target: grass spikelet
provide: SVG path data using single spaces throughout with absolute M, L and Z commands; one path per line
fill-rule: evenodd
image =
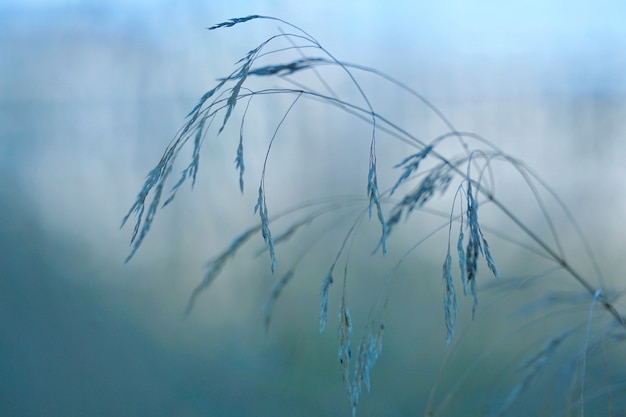
M 394 206 L 390 215 L 390 220 L 387 224 L 389 234 L 392 229 L 392 227 L 398 223 L 402 217 L 408 218 L 416 208 L 422 207 L 433 197 L 436 192 L 444 193 L 447 189 L 452 179 L 452 175 L 448 164 L 441 164 L 432 169 L 418 185 L 418 186 L 404 196 L 401 201 Z
M 253 96 L 250 96 L 243 114 L 241 121 L 239 135 L 239 142 L 238 147 L 236 152 L 235 163 L 236 168 L 239 173 L 239 185 L 242 195 L 244 191 L 244 182 L 243 177 L 245 170 L 244 158 L 243 145 L 243 134 L 246 116 L 248 112 Z
M 164 207 L 171 203 L 175 197 L 177 191 L 186 180 L 188 175 L 189 170 L 187 169 L 186 169 L 181 172 L 181 176 L 178 182 L 172 188 L 170 192 L 170 195 L 163 204 L 162 207 Z
M 467 265 L 466 254 L 465 250 L 463 246 L 464 235 L 463 230 L 463 218 L 461 217 L 459 234 L 457 242 L 457 250 L 461 281 L 462 282 L 464 294 L 467 295 Z
M 237 150 L 235 161 L 236 168 L 239 172 L 239 185 L 242 195 L 244 191 L 244 182 L 243 177 L 245 169 L 243 150 L 243 136 L 240 136 L 240 141 Z
M 427 146 L 419 152 L 412 155 L 406 158 L 398 164 L 393 167 L 396 168 L 402 167 L 404 171 L 390 191 L 390 195 L 393 195 L 397 188 L 403 183 L 408 180 L 410 176 L 414 174 L 418 171 L 420 163 L 425 159 L 433 148 L 432 144 Z
M 237 251 L 253 236 L 261 229 L 261 226 L 256 226 L 251 228 L 250 228 L 233 240 L 230 246 L 218 256 L 208 263 L 207 267 L 207 271 L 202 281 L 193 291 L 189 299 L 187 307 L 184 314 L 186 316 L 190 314 L 194 306 L 197 297 L 212 283 L 222 270 L 228 260 L 234 257 Z
M 472 192 L 471 182 L 469 182 L 467 189 L 467 223 L 469 231 L 468 243 L 467 243 L 465 259 L 466 267 L 467 281 L 470 285 L 471 293 L 474 300 L 472 312 L 474 318 L 478 303 L 478 298 L 476 288 L 476 280 L 478 265 L 478 259 L 483 250 L 481 241 L 485 241 L 480 230 L 478 219 L 478 206 L 476 201 Z M 497 276 L 497 271 L 490 253 L 487 261 L 495 275 Z
M 457 313 L 458 305 L 456 294 L 451 273 L 452 260 L 449 249 L 443 265 L 443 270 L 444 294 L 444 313 L 447 332 L 446 337 L 446 345 L 449 346 L 454 334 L 456 317 Z
M 472 319 L 474 319 L 478 306 L 478 296 L 476 286 L 476 281 L 474 278 L 470 283 L 470 291 L 473 298 L 472 313 Z
M 209 98 L 210 98 L 225 84 L 226 80 L 221 81 L 218 85 L 204 94 L 197 103 L 187 115 L 186 118 L 189 118 L 193 116 L 196 118 L 199 116 L 199 111 L 204 105 Z
M 272 311 L 276 302 L 285 286 L 290 282 L 296 272 L 292 268 L 279 280 L 276 283 L 272 288 L 270 296 L 263 309 L 265 329 L 268 333 L 270 324 Z
M 333 271 L 335 266 L 334 262 L 331 267 L 322 282 L 320 289 L 320 294 L 321 298 L 320 302 L 319 321 L 319 328 L 320 334 L 323 333 L 326 327 L 328 319 L 329 293 L 330 288 L 334 281 L 333 278 Z
M 273 237 L 274 247 L 287 241 L 297 233 L 300 228 L 310 225 L 314 221 L 314 216 L 307 216 L 301 220 L 294 223 L 286 230 L 282 233 L 275 237 Z M 259 255 L 265 250 L 262 250 L 256 254 Z
M 355 416 L 362 388 L 364 386 L 369 394 L 371 387 L 370 374 L 373 367 L 382 352 L 382 344 L 383 340 L 384 324 L 380 323 L 375 333 L 372 333 L 369 326 L 358 347 L 354 377 L 349 390 L 349 396 L 352 406 L 352 415 Z
M 478 247 L 478 243 L 474 240 L 472 234 L 469 234 L 468 243 L 466 249 L 465 259 L 466 261 L 466 269 L 467 279 L 468 283 L 475 281 L 476 274 L 477 270 L 477 262 L 479 251 Z
M 204 131 L 204 126 L 207 119 L 203 117 L 198 124 L 197 127 L 194 143 L 194 147 L 192 156 L 191 161 L 187 169 L 192 179 L 192 188 L 195 184 L 198 170 L 199 158 L 199 152 L 201 148 L 201 142 L 203 137 Z
M 263 186 L 259 186 L 259 195 L 257 203 L 254 209 L 255 214 L 258 210 L 261 222 L 261 228 L 262 236 L 268 248 L 269 253 L 271 261 L 271 269 L 273 273 L 277 266 L 277 261 L 275 253 L 275 248 L 274 243 L 269 226 L 269 221 L 267 208 L 265 200 L 265 195 L 264 191 Z
M 145 202 L 149 194 L 155 186 L 162 183 L 163 178 L 167 175 L 167 166 L 171 155 L 168 151 L 163 157 L 157 166 L 150 171 L 147 176 L 143 186 L 139 193 L 135 202 L 123 219 L 121 226 L 123 227 L 131 215 L 134 213 L 137 219 L 131 237 L 132 248 L 130 253 L 126 260 L 126 262 L 130 259 L 140 244 L 142 239 L 148 232 L 150 225 L 149 218 L 143 219 Z M 154 195 L 152 204 L 158 206 L 160 198 L 160 188 L 159 192 Z M 144 229 L 140 234 L 138 233 L 143 222 Z M 138 241 L 135 240 L 139 237 Z
M 568 329 L 550 340 L 544 345 L 543 349 L 531 357 L 523 361 L 516 369 L 517 372 L 525 371 L 525 374 L 521 381 L 512 389 L 499 410 L 498 416 L 506 416 L 509 408 L 517 398 L 521 394 L 528 388 L 535 377 L 541 372 L 552 355 L 558 347 L 567 337 L 573 333 L 574 329 Z
M 137 215 L 137 220 L 131 241 L 132 243 L 130 252 L 124 262 L 128 262 L 136 252 L 139 247 L 148 233 L 159 205 L 163 187 L 163 183 L 160 181 L 156 187 L 154 192 L 152 201 L 147 212 L 140 231 L 138 230 L 141 223 L 144 210 L 143 201 L 139 207 L 139 211 Z M 124 220 L 125 223 L 128 214 Z
M 338 315 L 339 322 L 338 333 L 339 344 L 338 353 L 338 357 L 339 361 L 342 366 L 342 376 L 344 385 L 348 391 L 349 395 L 351 392 L 351 386 L 349 376 L 349 366 L 351 358 L 351 346 L 352 326 L 352 322 L 350 314 L 345 302 L 345 297 L 342 298 Z
M 381 238 L 380 242 L 382 247 L 383 254 L 386 254 L 387 250 L 386 242 L 388 234 L 388 227 L 383 215 L 377 182 L 376 163 L 375 157 L 371 156 L 370 159 L 370 166 L 368 176 L 368 183 L 367 190 L 369 201 L 369 207 L 368 207 L 370 219 L 372 214 L 372 205 L 376 206 L 377 216 L 382 228 Z
M 359 346 L 357 359 L 358 363 L 357 369 L 356 380 L 364 385 L 368 393 L 369 393 L 371 389 L 370 376 L 371 370 L 382 352 L 383 340 L 384 324 L 381 323 L 377 330 L 374 334 L 367 334 L 363 337 Z
M 264 16 L 256 15 L 251 15 L 241 18 L 234 18 L 230 19 L 227 21 L 216 24 L 209 27 L 208 30 L 214 30 L 219 28 L 230 27 L 231 27 L 237 24 L 246 22 L 255 19 L 264 18 Z
M 242 87 L 246 80 L 249 71 L 254 61 L 256 55 L 264 44 L 263 44 L 250 51 L 244 59 L 244 62 L 236 75 L 237 81 L 230 91 L 231 91 L 230 95 L 227 100 L 227 109 L 221 126 L 218 131 L 218 134 L 222 132 L 226 125 L 239 99 L 239 95 Z
M 493 274 L 495 278 L 499 277 L 497 268 L 489 247 L 489 245 L 487 241 L 484 237 L 482 230 L 481 231 L 479 228 L 482 241 L 482 245 L 484 252 L 485 259 L 489 268 Z
M 248 76 L 271 76 L 276 75 L 281 77 L 293 74 L 300 71 L 310 69 L 315 63 L 324 62 L 329 62 L 321 58 L 301 58 L 303 59 L 296 60 L 286 64 L 271 65 L 259 67 L 251 70 L 248 72 Z
M 199 156 L 199 151 L 201 147 L 201 141 L 203 134 L 203 130 L 206 119 L 202 118 L 198 124 L 194 142 L 194 148 L 190 164 L 188 165 L 186 169 L 181 172 L 181 176 L 179 180 L 170 191 L 170 195 L 161 207 L 164 207 L 173 201 L 178 190 L 187 179 L 188 178 L 192 178 L 192 187 L 195 185 L 197 172 L 198 172 Z

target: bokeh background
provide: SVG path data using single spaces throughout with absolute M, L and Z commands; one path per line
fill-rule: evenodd
M 303 27 L 339 59 L 375 67 L 401 80 L 433 101 L 460 130 L 477 132 L 535 169 L 559 194 L 581 224 L 609 283 L 623 286 L 626 130 L 626 4 L 619 1 L 526 1 L 516 5 L 492 1 L 313 1 L 120 1 L 4 0 L 0 5 L 0 309 L 0 416 L 334 416 L 351 414 L 336 358 L 336 319 L 340 288 L 332 294 L 329 330 L 318 335 L 318 289 L 348 222 L 322 224 L 339 230 L 330 241 L 313 247 L 277 304 L 269 333 L 265 333 L 262 310 L 274 282 L 266 255 L 256 257 L 261 238 L 243 250 L 199 301 L 190 317 L 182 316 L 190 293 L 202 276 L 205 262 L 229 244 L 234 236 L 258 221 L 252 212 L 263 150 L 282 110 L 261 106 L 249 124 L 246 193 L 241 197 L 233 161 L 238 139 L 237 128 L 206 140 L 195 190 L 182 189 L 173 204 L 158 214 L 148 239 L 129 263 L 124 264 L 132 227 L 118 228 L 145 178 L 200 96 L 234 68 L 234 62 L 278 29 L 276 22 L 254 22 L 211 33 L 204 28 L 229 18 L 257 14 L 276 16 Z M 476 321 L 470 321 L 471 298 L 461 298 L 460 337 L 443 372 L 438 373 L 446 355 L 440 272 L 446 240 L 435 238 L 407 259 L 390 293 L 383 354 L 373 371 L 372 394 L 363 396 L 359 416 L 422 415 L 438 374 L 442 378 L 434 402 L 442 405 L 447 392 L 454 398 L 441 415 L 489 413 L 514 385 L 516 365 L 541 347 L 546 335 L 562 327 L 560 322 L 550 325 L 548 304 L 542 326 L 525 326 L 513 307 L 541 298 L 541 286 L 521 295 L 522 303 L 502 302 L 503 292 L 483 293 Z M 312 196 L 365 193 L 367 173 L 367 126 L 358 128 L 315 105 L 290 120 L 271 158 L 267 184 L 270 213 Z M 368 253 L 370 239 L 353 256 L 349 293 L 358 338 L 387 270 L 411 243 L 442 222 L 426 216 L 397 237 L 389 260 Z M 425 139 L 441 132 L 442 124 L 418 102 L 364 80 L 371 101 Z M 532 272 L 533 258 L 512 246 L 495 247 L 503 279 Z M 502 174 L 499 188 L 505 197 L 545 234 L 539 213 L 517 191 L 523 185 Z M 381 172 L 388 172 L 407 148 L 381 138 Z M 307 251 L 314 233 L 304 234 L 279 254 L 281 265 Z M 574 308 L 585 321 L 590 297 Z M 525 399 L 518 410 L 530 409 L 544 402 Z M 590 377 L 606 381 L 606 374 L 591 370 Z M 336 77 L 337 89 L 346 87 L 346 78 Z M 565 291 L 581 289 L 562 281 Z M 624 396 L 622 379 L 614 394 Z M 582 260 L 583 271 L 590 272 L 589 261 Z

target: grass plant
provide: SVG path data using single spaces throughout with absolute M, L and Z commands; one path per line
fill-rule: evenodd
M 210 262 L 204 276 L 190 297 L 186 313 L 191 313 L 199 295 L 219 276 L 223 269 L 253 237 L 262 236 L 272 272 L 279 271 L 279 250 L 295 234 L 306 234 L 311 223 L 325 217 L 351 216 L 350 224 L 320 276 L 319 333 L 327 330 L 330 310 L 337 309 L 338 359 L 342 379 L 354 416 L 364 389 L 370 391 L 372 370 L 382 352 L 385 327 L 384 316 L 390 289 L 400 265 L 435 235 L 446 235 L 447 246 L 442 249 L 443 324 L 446 329 L 445 345 L 454 353 L 459 307 L 458 290 L 472 297 L 472 318 L 479 312 L 479 280 L 484 280 L 483 267 L 493 282 L 483 288 L 494 301 L 513 291 L 529 287 L 555 274 L 565 275 L 580 288 L 578 293 L 549 292 L 524 307 L 527 322 L 541 319 L 547 311 L 584 311 L 583 320 L 545 336 L 543 343 L 516 364 L 517 382 L 505 393 L 484 410 L 484 415 L 509 415 L 513 407 L 558 356 L 560 364 L 553 365 L 570 386 L 559 393 L 559 403 L 551 405 L 549 415 L 584 415 L 587 403 L 602 404 L 607 415 L 626 413 L 626 402 L 618 399 L 625 391 L 622 363 L 607 365 L 605 381 L 588 383 L 586 371 L 592 357 L 608 360 L 608 351 L 623 353 L 623 343 L 626 338 L 626 319 L 615 303 L 620 294 L 605 285 L 602 274 L 588 242 L 567 207 L 541 177 L 523 163 L 476 133 L 460 131 L 427 99 L 407 85 L 376 69 L 341 61 L 304 30 L 288 22 L 272 17 L 254 15 L 218 23 L 209 30 L 225 29 L 253 21 L 277 23 L 283 28 L 251 49 L 236 64 L 236 68 L 201 97 L 155 167 L 148 174 L 134 204 L 123 219 L 122 225 L 135 218 L 128 261 L 133 257 L 148 234 L 159 209 L 171 203 L 184 183 L 196 183 L 202 146 L 232 124 L 240 125 L 234 161 L 241 192 L 245 190 L 247 149 L 246 118 L 251 108 L 269 97 L 281 97 L 287 104 L 262 157 L 262 172 L 256 183 L 258 224 L 246 230 Z M 363 195 L 294 202 L 293 207 L 276 214 L 266 193 L 266 170 L 283 124 L 307 102 L 321 103 L 367 127 L 368 164 L 363 169 Z M 359 230 L 374 221 L 380 231 L 373 245 L 375 257 L 395 257 L 395 264 L 382 280 L 383 289 L 366 322 L 357 324 L 364 329 L 360 341 L 353 341 L 353 322 L 347 293 L 351 252 Z M 377 109 L 359 80 L 367 74 L 390 89 L 398 89 L 410 95 L 446 127 L 446 133 L 425 140 Z M 503 170 L 514 173 L 525 186 L 548 233 L 523 221 L 518 209 L 499 197 L 495 187 Z M 402 253 L 392 253 L 387 245 L 398 231 L 410 226 L 408 220 L 418 215 L 433 216 L 441 222 Z M 516 279 L 506 265 L 498 265 L 491 243 L 494 239 L 537 260 L 537 270 Z M 379 169 L 377 146 L 381 134 L 410 150 L 402 160 L 395 162 L 396 178 L 383 178 Z M 586 262 L 592 273 L 583 272 L 572 261 L 554 219 L 565 219 L 586 252 Z M 284 289 L 298 273 L 298 259 L 279 275 L 264 311 L 265 325 L 269 326 L 274 305 Z M 439 383 L 435 380 L 426 415 L 446 415 L 460 388 L 455 384 L 443 397 L 438 393 Z M 336 93 L 323 72 L 334 68 L 357 93 L 349 98 Z M 173 185 L 168 185 L 181 151 L 190 146 L 192 156 Z M 457 375 L 459 384 L 490 355 L 491 347 L 466 366 L 466 374 Z M 341 282 L 336 306 L 331 303 L 332 288 L 338 278 Z M 494 216 L 511 226 L 504 228 L 488 226 Z M 448 210 L 440 209 L 442 201 Z

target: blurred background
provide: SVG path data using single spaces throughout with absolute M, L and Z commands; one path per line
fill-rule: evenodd
M 626 4 L 620 1 L 526 1 L 515 5 L 492 1 L 411 2 L 407 1 L 120 1 L 4 0 L 0 6 L 0 227 L 0 416 L 337 416 L 351 413 L 337 361 L 336 317 L 341 286 L 333 287 L 328 330 L 318 335 L 319 286 L 350 223 L 350 217 L 324 223 L 280 249 L 277 276 L 272 277 L 260 237 L 242 250 L 198 302 L 190 317 L 182 316 L 190 293 L 203 276 L 205 262 L 220 253 L 238 234 L 258 221 L 253 212 L 263 153 L 284 108 L 259 105 L 247 124 L 246 193 L 241 197 L 234 163 L 239 124 L 204 143 L 196 188 L 183 187 L 173 204 L 157 214 L 152 230 L 134 258 L 125 265 L 133 224 L 118 228 L 146 177 L 201 95 L 234 69 L 235 62 L 281 27 L 276 22 L 256 21 L 212 32 L 205 28 L 230 18 L 258 14 L 280 17 L 305 29 L 338 59 L 374 67 L 397 78 L 428 98 L 461 130 L 477 132 L 539 173 L 560 194 L 586 234 L 609 284 L 622 285 L 626 170 Z M 446 350 L 440 266 L 445 256 L 445 236 L 437 236 L 406 260 L 390 290 L 383 354 L 372 373 L 372 393 L 362 397 L 358 416 L 422 416 L 438 374 L 442 377 L 433 403 L 443 405 L 439 415 L 489 414 L 521 377 L 513 371 L 519 362 L 533 354 L 562 323 L 550 324 L 547 305 L 541 326 L 527 326 L 529 316 L 516 319 L 510 313 L 545 294 L 538 286 L 511 302 L 501 290 L 484 290 L 475 322 L 470 322 L 472 299 L 462 297 L 456 343 Z M 267 186 L 270 215 L 312 197 L 366 193 L 368 130 L 318 104 L 290 117 L 269 161 Z M 348 292 L 357 341 L 389 269 L 411 244 L 441 224 L 440 217 L 414 221 L 390 243 L 390 256 L 370 255 L 378 230 L 376 222 L 367 222 L 352 259 Z M 419 137 L 432 138 L 446 129 L 419 101 L 363 78 L 371 102 Z M 527 253 L 490 240 L 504 280 L 536 272 Z M 522 182 L 501 175 L 498 190 L 540 233 L 547 233 L 540 214 L 521 192 Z M 265 332 L 262 311 L 276 278 L 304 252 L 298 274 L 277 301 L 269 333 Z M 382 181 L 391 186 L 399 173 L 389 171 L 411 149 L 386 137 L 378 142 Z M 584 322 L 592 298 L 583 298 L 572 319 Z M 330 78 L 336 88 L 357 100 L 345 77 Z M 571 256 L 586 273 L 594 273 L 577 246 Z M 316 245 L 313 239 L 325 230 L 338 231 Z M 557 215 L 565 241 L 572 237 L 566 223 Z M 581 290 L 567 279 L 560 282 L 566 292 Z M 588 378 L 608 381 L 600 366 Z M 479 280 L 492 281 L 483 264 Z M 539 405 L 524 401 L 518 410 Z M 572 344 L 581 348 L 581 334 Z

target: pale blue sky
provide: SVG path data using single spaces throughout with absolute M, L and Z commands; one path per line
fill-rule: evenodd
M 489 0 L 473 1 L 450 0 L 438 2 L 412 1 L 331 1 L 301 2 L 282 0 L 200 2 L 196 1 L 145 0 L 100 2 L 81 0 L 5 0 L 0 7 L 0 15 L 6 23 L 4 31 L 13 30 L 22 31 L 49 26 L 90 25 L 95 31 L 135 33 L 140 37 L 171 45 L 188 42 L 191 38 L 208 41 L 209 35 L 202 29 L 218 21 L 250 14 L 264 14 L 280 17 L 304 28 L 340 57 L 389 70 L 406 62 L 408 67 L 417 65 L 427 58 L 433 67 L 463 67 L 464 71 L 486 71 L 488 67 L 498 71 L 508 71 L 519 66 L 521 71 L 554 67 L 552 77 L 558 78 L 560 72 L 565 71 L 587 89 L 612 90 L 625 90 L 626 56 L 626 2 L 614 0 L 588 1 L 535 1 L 502 2 Z
M 503 2 L 487 0 L 475 1 L 448 0 L 439 2 L 385 1 L 320 1 L 312 3 L 280 0 L 206 2 L 157 0 L 115 1 L 101 2 L 81 0 L 4 0 L 0 6 L 0 12 L 7 19 L 32 17 L 61 19 L 78 14 L 104 17 L 111 20 L 126 18 L 146 23 L 154 19 L 188 20 L 192 30 L 194 17 L 208 25 L 213 21 L 250 14 L 269 14 L 289 20 L 313 31 L 320 27 L 349 38 L 370 40 L 373 35 L 385 38 L 415 36 L 415 41 L 457 48 L 461 52 L 471 46 L 474 51 L 491 54 L 534 53 L 559 49 L 575 54 L 598 49 L 610 49 L 626 45 L 626 2 L 613 0 L 593 1 L 533 1 Z M 162 21 L 162 29 L 170 26 Z

